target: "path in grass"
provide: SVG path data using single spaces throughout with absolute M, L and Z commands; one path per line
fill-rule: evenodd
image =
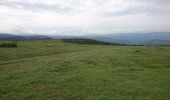
M 168 47 L 137 47 L 115 46 L 101 46 L 98 48 L 94 48 L 88 49 L 81 51 L 69 52 L 61 54 L 48 55 L 29 58 L 24 58 L 16 60 L 5 61 L 0 64 L 0 99 L 40 99 L 79 100 L 85 99 L 86 100 L 120 100 L 124 99 L 129 100 L 135 99 L 144 100 L 169 100 L 170 96 L 169 94 L 170 86 L 170 64 L 169 60 L 170 58 L 169 54 L 170 48 Z M 134 52 L 138 50 L 141 52 Z

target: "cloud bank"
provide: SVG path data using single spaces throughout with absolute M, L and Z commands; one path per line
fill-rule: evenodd
M 97 34 L 115 33 L 140 32 L 170 32 L 170 0 L 0 0 L 0 32 L 17 33 L 32 33 L 43 34 L 74 35 Z

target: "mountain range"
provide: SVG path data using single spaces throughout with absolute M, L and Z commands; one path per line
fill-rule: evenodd
M 12 41 L 19 40 L 39 40 L 52 39 L 51 37 L 42 35 L 25 35 L 27 36 L 21 35 L 17 35 L 2 33 L 0 33 L 0 40 L 14 40 Z
M 93 36 L 89 36 L 90 39 L 95 39 L 103 41 L 110 42 L 125 44 L 132 45 L 170 45 L 170 33 L 123 33 L 125 34 L 121 33 L 123 34 L 111 34 L 103 35 Z M 157 42 L 154 41 L 156 40 Z
M 49 36 L 41 35 L 25 35 L 27 36 L 19 35 L 15 35 L 3 33 L 0 33 L 0 40 L 37 40 L 54 39 L 67 39 L 76 38 L 87 39 L 91 39 L 101 41 L 113 43 L 116 43 L 130 45 L 170 45 L 170 33 L 161 33 L 156 32 L 158 33 L 128 33 L 112 34 L 95 35 L 73 36 L 54 36 L 47 35 Z

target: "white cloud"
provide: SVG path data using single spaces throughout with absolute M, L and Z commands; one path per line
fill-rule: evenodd
M 19 32 L 20 29 L 23 32 L 29 32 L 42 33 L 46 34 L 48 33 L 52 34 L 56 33 L 69 34 L 76 34 L 77 31 L 83 34 L 87 34 L 87 32 L 82 32 L 78 31 L 81 30 L 87 31 L 91 33 L 95 32 L 100 33 L 114 32 L 112 33 L 121 32 L 139 32 L 143 31 L 147 32 L 156 31 L 170 31 L 170 19 L 169 21 L 170 13 L 170 0 L 127 0 L 70 0 L 0 0 L 0 22 L 3 24 L 0 24 L 0 32 Z M 78 30 L 73 32 L 68 33 L 64 30 L 69 31 L 74 30 Z

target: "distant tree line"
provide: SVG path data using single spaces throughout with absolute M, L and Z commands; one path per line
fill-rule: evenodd
M 96 45 L 122 45 L 124 44 L 112 43 L 101 41 L 90 39 L 74 38 L 72 39 L 60 39 L 64 42 L 70 43 L 83 44 Z
M 16 42 L 2 42 L 1 44 L 0 42 L 0 47 L 17 47 L 18 46 Z

